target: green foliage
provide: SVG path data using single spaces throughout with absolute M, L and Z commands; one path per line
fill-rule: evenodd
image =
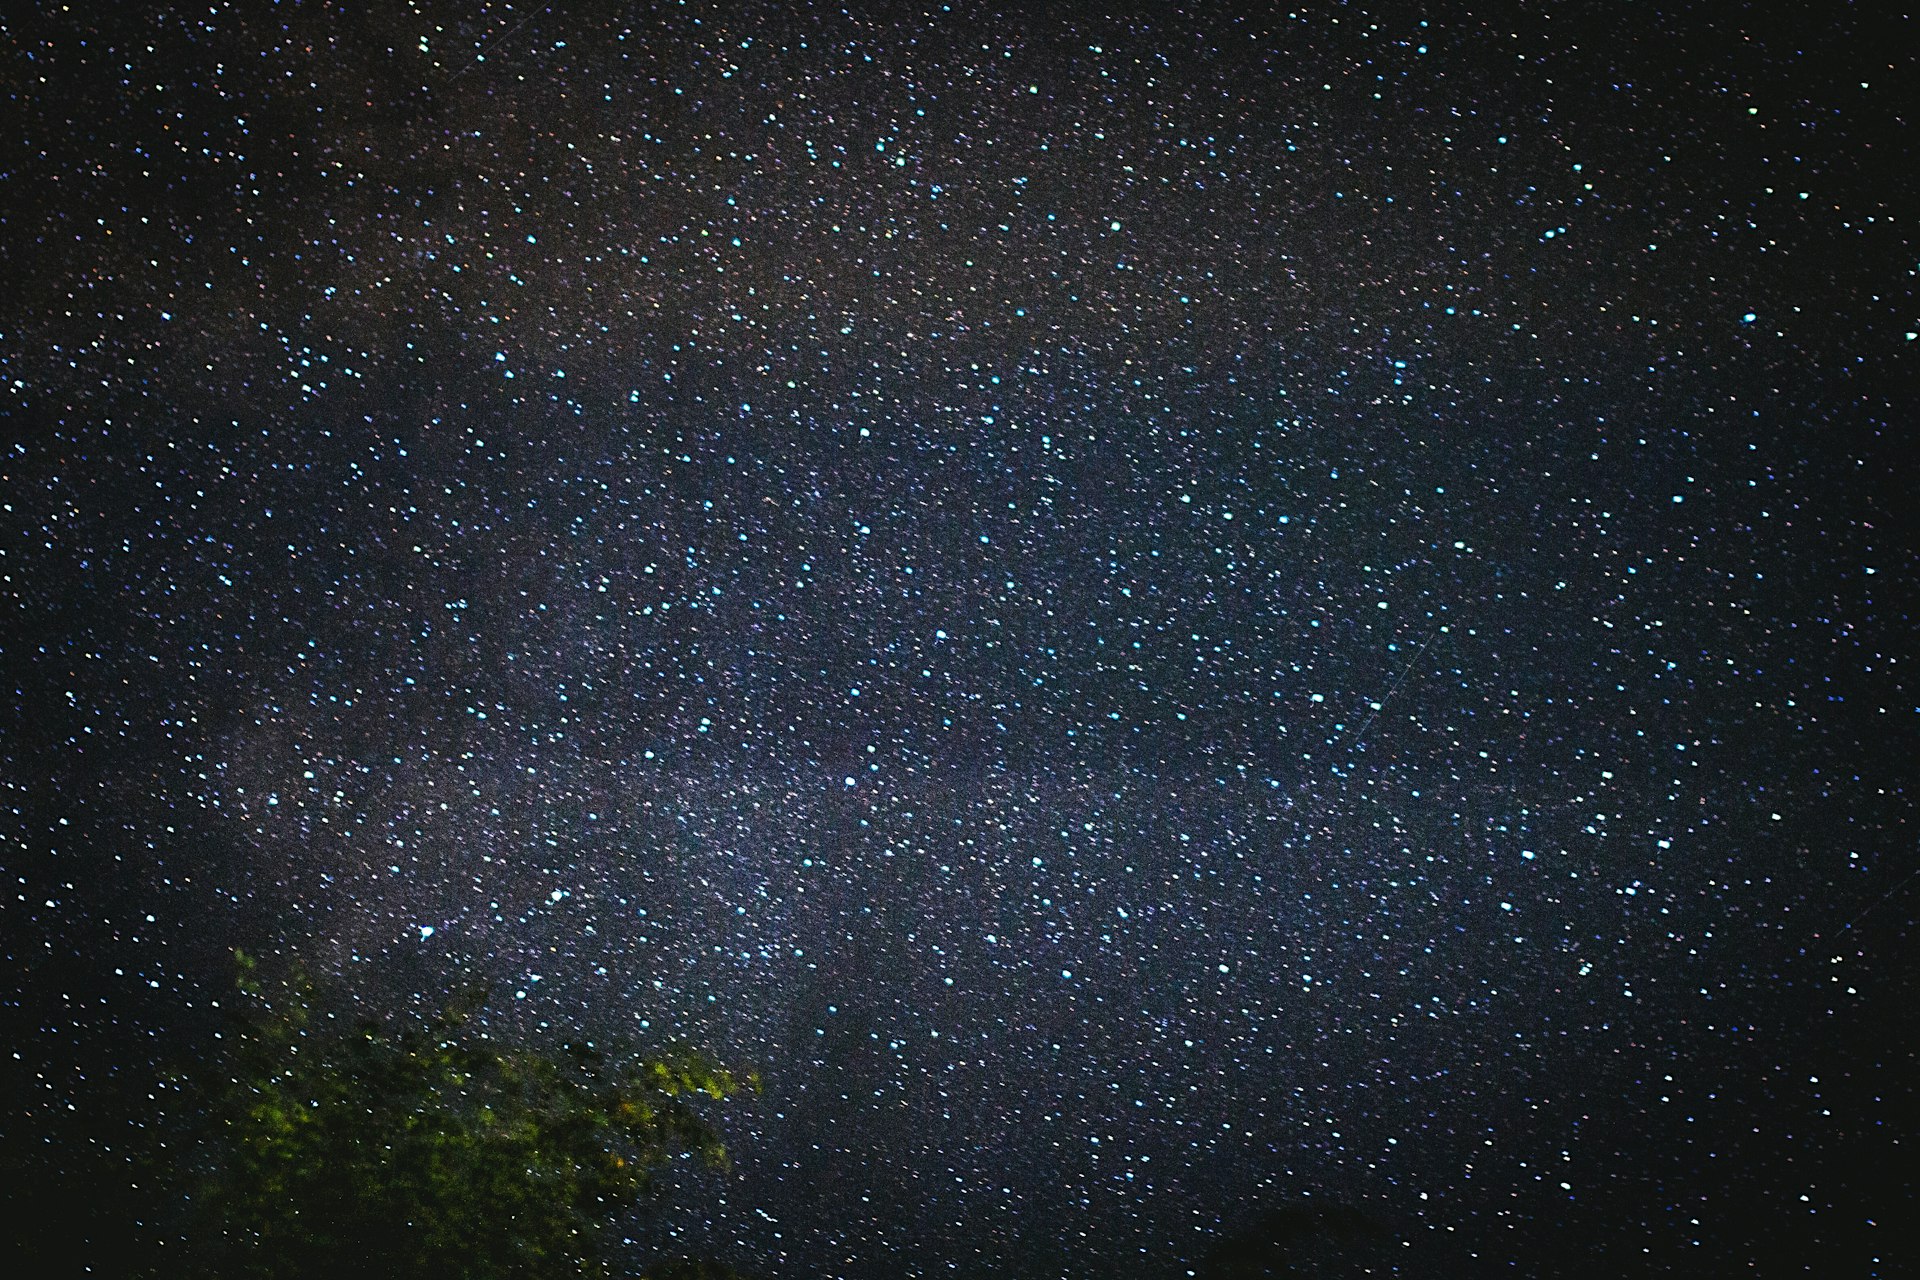
M 602 1228 L 646 1197 L 661 1166 L 682 1154 L 713 1168 L 725 1168 L 726 1154 L 702 1106 L 758 1085 L 698 1054 L 616 1055 L 584 1043 L 548 1053 L 498 1043 L 473 1026 L 474 1009 L 455 1006 L 410 1027 L 322 1013 L 315 983 L 300 971 L 269 989 L 250 956 L 239 955 L 244 1022 L 210 1104 L 209 1164 L 194 1198 L 196 1268 L 206 1274 L 274 1280 L 351 1277 L 539 1278 L 611 1275 L 598 1243 Z

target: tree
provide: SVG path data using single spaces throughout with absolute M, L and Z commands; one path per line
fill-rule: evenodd
M 433 1276 L 478 1280 L 612 1275 L 600 1245 L 603 1228 L 646 1198 L 658 1170 L 680 1155 L 722 1169 L 727 1155 L 704 1107 L 758 1085 L 691 1051 L 645 1056 L 574 1042 L 553 1053 L 497 1042 L 473 1025 L 478 1001 L 460 1002 L 411 1026 L 323 1012 L 314 981 L 299 971 L 270 988 L 244 953 L 239 955 L 243 1017 L 221 1080 L 207 1092 L 205 1160 L 191 1197 L 189 1244 L 195 1273 L 276 1280 Z
M 1373 1273 L 1368 1261 L 1390 1264 L 1382 1252 L 1393 1240 L 1380 1222 L 1363 1212 L 1340 1204 L 1319 1205 L 1293 1204 L 1269 1210 L 1246 1227 L 1217 1241 L 1202 1261 L 1197 1274 L 1204 1280 L 1261 1280 L 1289 1276 Z

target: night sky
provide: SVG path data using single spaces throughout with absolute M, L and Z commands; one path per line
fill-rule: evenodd
M 1916 1017 L 1914 760 L 1920 756 L 1912 435 L 1917 273 L 1912 25 L 1873 6 L 1535 6 L 1531 16 L 1313 3 L 1073 16 L 966 5 L 314 3 L 246 2 L 135 16 L 114 5 L 36 6 L 0 21 L 0 685 L 0 921 L 8 1167 L 43 1192 L 28 1227 L 76 1267 L 113 1249 L 135 1097 L 206 1042 L 238 946 L 306 964 L 396 1008 L 483 979 L 502 1034 L 686 1037 L 764 1072 L 766 1093 L 724 1115 L 734 1175 L 684 1186 L 663 1217 L 674 1243 L 774 1280 L 1214 1274 L 1223 1241 L 1253 1248 L 1284 1212 L 1343 1205 L 1312 1274 L 1911 1275 Z

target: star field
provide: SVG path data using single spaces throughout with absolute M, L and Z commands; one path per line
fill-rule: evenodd
M 113 1107 L 206 1037 L 237 946 L 304 961 L 397 1005 L 483 978 L 504 1029 L 687 1037 L 762 1070 L 767 1092 L 722 1121 L 738 1167 L 666 1202 L 671 1240 L 766 1277 L 1212 1275 L 1209 1253 L 1287 1206 L 1346 1205 L 1371 1225 L 1301 1264 L 1308 1274 L 1902 1274 L 1911 1184 L 1916 562 L 1905 449 L 1916 338 L 1910 22 L 1853 8 L 1792 21 L 1581 5 L 1523 16 L 1349 6 L 1152 8 L 1129 18 L 955 6 L 294 4 L 232 3 L 144 16 L 78 5 L 3 20 L 8 139 L 1 157 L 0 855 L 11 1166 L 51 1189 L 32 1211 L 79 1271 L 116 1246 L 112 1214 L 48 1207 L 81 1178 L 128 1181 L 126 1121 Z

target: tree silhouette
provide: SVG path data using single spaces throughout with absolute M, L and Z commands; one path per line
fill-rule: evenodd
M 549 1053 L 495 1040 L 473 1024 L 479 1000 L 461 1001 L 414 1025 L 342 1018 L 322 1010 L 315 982 L 301 970 L 271 985 L 241 952 L 240 989 L 245 1013 L 204 1102 L 205 1125 L 186 1223 L 187 1265 L 194 1274 L 278 1280 L 435 1276 L 479 1280 L 611 1275 L 601 1242 L 604 1227 L 646 1199 L 658 1171 L 679 1156 L 721 1169 L 727 1156 L 705 1108 L 758 1084 L 690 1051 L 645 1056 L 576 1042 Z
M 1243 1229 L 1218 1241 L 1208 1252 L 1197 1273 L 1204 1280 L 1276 1280 L 1281 1277 L 1331 1273 L 1350 1274 L 1351 1263 L 1391 1239 L 1387 1231 L 1370 1216 L 1344 1205 L 1310 1206 L 1295 1204 L 1269 1210 Z

